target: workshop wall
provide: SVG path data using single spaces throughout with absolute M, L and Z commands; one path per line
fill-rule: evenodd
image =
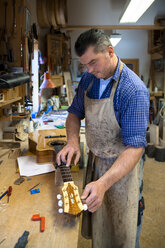
M 152 5 L 148 11 L 146 11 L 145 15 L 140 18 L 135 25 L 135 30 L 114 30 L 122 35 L 122 39 L 119 43 L 115 48 L 115 52 L 120 58 L 129 59 L 139 59 L 139 76 L 143 75 L 144 81 L 147 84 L 149 77 L 150 60 L 150 56 L 148 53 L 148 30 L 136 30 L 136 25 L 154 25 L 154 20 L 155 16 L 165 14 L 164 0 L 156 0 Z M 85 1 L 70 0 L 68 3 L 68 25 L 119 25 L 119 21 L 118 17 L 121 13 L 125 6 L 126 0 L 121 1 L 119 0 L 114 1 L 110 0 L 83 0 Z M 78 36 L 84 30 L 77 30 L 70 33 L 71 39 L 71 49 L 72 59 L 76 60 L 77 57 L 74 51 L 74 45 L 75 41 Z M 105 31 L 108 33 L 111 31 Z M 76 81 L 76 75 L 74 79 Z
M 148 54 L 148 31 L 146 30 L 120 30 L 120 34 L 122 35 L 122 39 L 117 45 L 115 48 L 115 51 L 117 55 L 121 58 L 131 59 L 136 58 L 140 59 L 139 60 L 139 76 L 143 75 L 144 81 L 146 85 L 147 83 L 149 78 L 150 62 L 150 54 Z
M 127 0 L 101 0 L 103 1 L 97 0 L 69 0 L 68 3 L 68 25 L 119 25 L 119 17 L 124 10 Z M 143 16 L 133 25 L 154 25 L 154 17 L 157 15 L 161 15 L 165 14 L 164 1 L 165 0 L 158 0 L 154 1 L 150 8 L 146 11 L 144 16 Z

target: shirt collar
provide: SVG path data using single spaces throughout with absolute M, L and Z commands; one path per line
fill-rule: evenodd
M 120 61 L 119 56 L 118 58 L 117 56 L 118 60 L 117 66 L 114 73 L 112 77 L 112 81 L 113 80 L 116 82 L 118 79 L 120 71 Z

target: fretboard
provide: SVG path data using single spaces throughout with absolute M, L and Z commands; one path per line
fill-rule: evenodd
M 66 167 L 66 164 L 62 162 L 61 161 L 61 165 L 59 166 L 61 173 L 62 178 L 64 182 L 68 182 L 73 181 L 72 178 L 71 174 L 70 167 Z
M 61 165 L 57 167 L 61 168 L 60 169 L 61 174 L 63 181 L 64 182 L 68 182 L 73 181 L 72 178 L 71 174 L 70 167 L 66 167 L 66 164 L 65 163 L 61 161 Z M 58 144 L 54 144 L 54 147 L 56 154 L 63 148 L 63 143 L 62 145 L 57 143 Z

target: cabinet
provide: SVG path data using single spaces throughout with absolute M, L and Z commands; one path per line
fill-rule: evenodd
M 26 89 L 25 90 L 25 85 L 21 85 L 10 89 L 3 89 L 5 90 L 0 89 L 0 94 L 2 98 L 1 97 L 0 104 L 0 121 L 5 120 L 12 120 L 12 116 L 11 115 L 7 116 L 4 116 L 3 109 L 9 109 L 11 108 L 11 104 L 19 102 L 22 102 L 23 104 L 23 99 L 25 95 Z
M 51 79 L 57 87 L 63 85 L 63 78 L 61 74 L 65 71 L 68 71 L 70 62 L 70 58 L 68 46 L 69 42 L 70 41 L 68 37 L 63 34 L 55 35 L 52 34 L 47 36 L 47 46 L 48 66 L 48 70 L 51 74 Z

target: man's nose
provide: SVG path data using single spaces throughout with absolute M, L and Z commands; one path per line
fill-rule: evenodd
M 91 73 L 93 72 L 93 67 L 88 65 L 87 68 L 88 72 Z

